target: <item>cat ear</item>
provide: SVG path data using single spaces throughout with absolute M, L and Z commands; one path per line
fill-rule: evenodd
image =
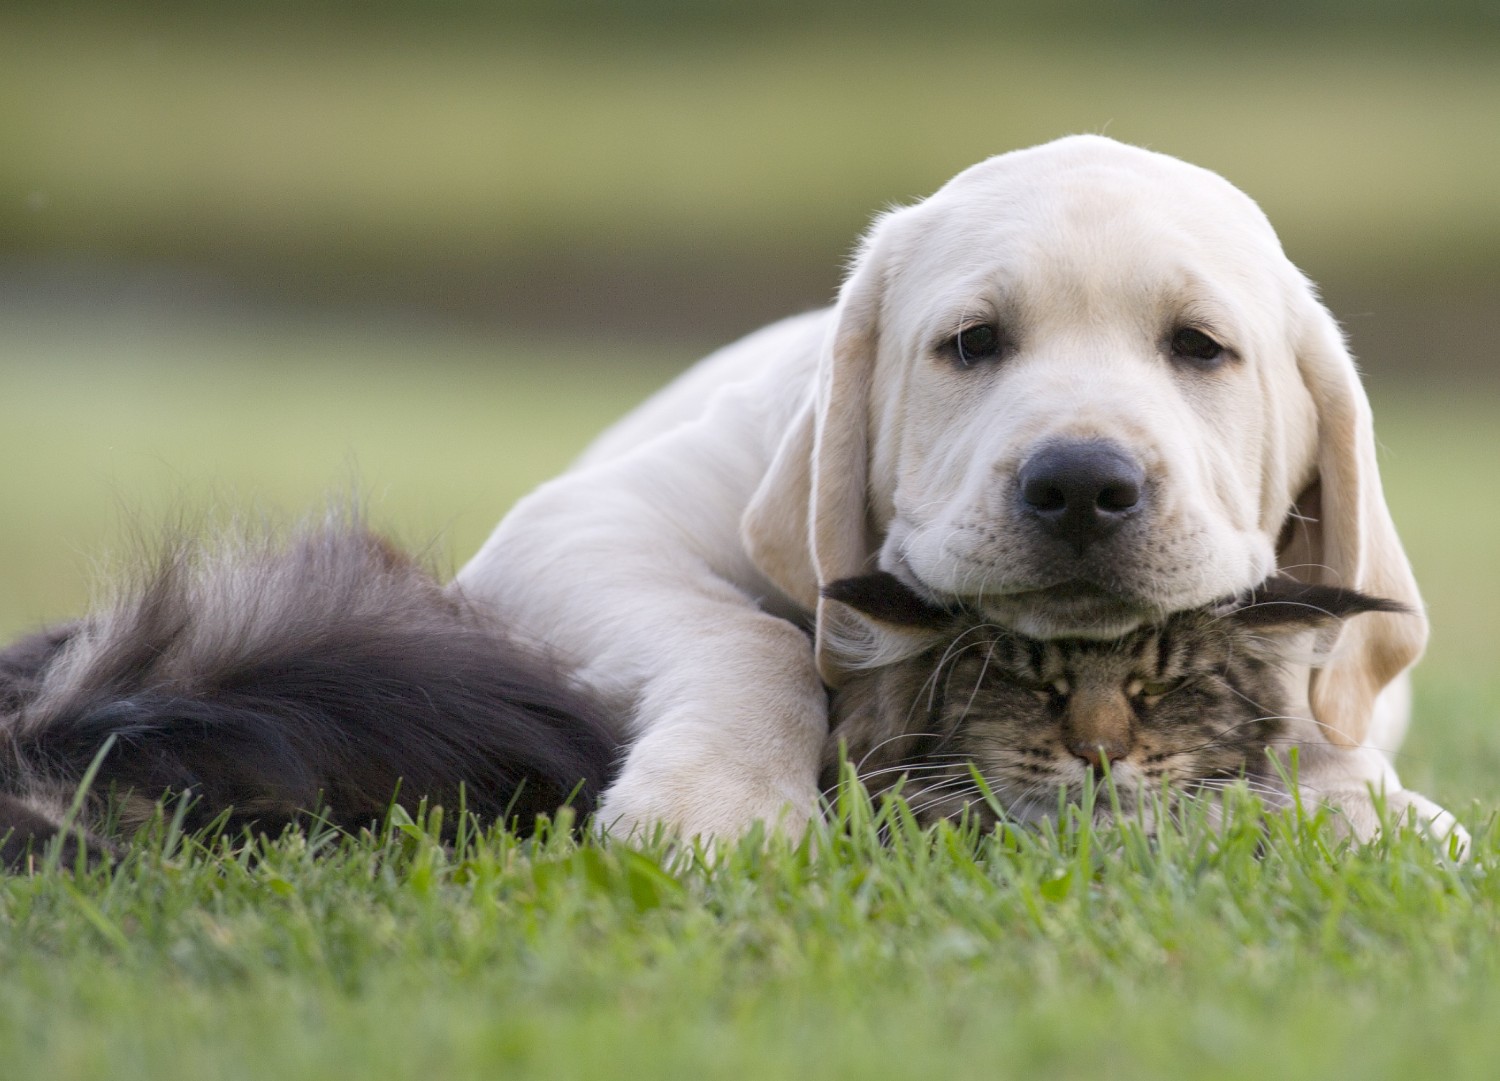
M 1304 630 L 1330 628 L 1348 618 L 1367 613 L 1412 614 L 1412 609 L 1395 601 L 1336 586 L 1303 583 L 1282 574 L 1268 579 L 1222 615 L 1239 628 L 1264 633 L 1292 633 Z
M 880 571 L 868 574 L 840 579 L 831 583 L 822 590 L 823 597 L 844 604 L 870 618 L 884 623 L 915 628 L 945 629 L 954 621 L 954 614 L 948 610 L 928 602 L 893 574 Z
M 835 580 L 821 590 L 825 603 L 822 617 L 827 648 L 836 656 L 840 664 L 851 670 L 871 669 L 903 661 L 925 651 L 938 640 L 955 632 L 961 615 L 927 601 L 893 574 L 882 571 Z

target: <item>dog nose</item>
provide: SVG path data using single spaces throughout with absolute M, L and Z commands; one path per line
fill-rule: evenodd
M 1072 441 L 1052 444 L 1035 453 L 1021 468 L 1018 479 L 1023 510 L 1037 518 L 1049 532 L 1073 545 L 1081 555 L 1082 549 L 1114 532 L 1140 506 L 1145 479 L 1144 469 L 1122 447 L 1106 441 Z

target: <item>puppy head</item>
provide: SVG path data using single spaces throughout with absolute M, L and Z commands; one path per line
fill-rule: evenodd
M 1285 525 L 1299 499 L 1319 524 L 1294 553 L 1282 544 L 1286 569 L 1314 583 L 1378 592 L 1417 610 L 1421 604 L 1380 495 L 1367 405 L 1338 332 L 1254 203 L 1221 178 L 1180 161 L 1096 137 L 1076 137 L 991 159 L 967 171 L 923 203 L 884 216 L 868 234 L 839 299 L 819 369 L 817 389 L 745 520 L 752 553 L 793 598 L 819 604 L 816 587 L 878 568 L 890 571 L 940 607 L 961 606 L 1030 636 L 1116 638 L 1133 628 L 1247 589 L 1276 570 Z M 1376 692 L 1417 656 L 1426 632 L 1421 620 L 1378 618 L 1365 622 L 1313 684 L 1319 719 L 1351 740 L 1360 738 Z M 820 666 L 830 684 L 841 679 L 838 615 L 825 609 L 819 618 Z

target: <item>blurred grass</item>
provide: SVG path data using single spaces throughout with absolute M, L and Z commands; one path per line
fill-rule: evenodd
M 0 459 L 12 464 L 0 472 L 0 558 L 9 569 L 0 579 L 0 631 L 9 633 L 80 610 L 100 557 L 181 513 L 259 511 L 286 516 L 312 508 L 328 497 L 365 491 L 373 518 L 447 564 L 468 557 L 515 498 L 562 469 L 593 435 L 666 378 L 688 357 L 660 357 L 603 343 L 561 345 L 498 341 L 392 326 L 343 327 L 310 320 L 218 327 L 192 321 L 133 323 L 129 315 L 91 319 L 74 308 L 43 315 L 8 313 L 5 358 L 0 363 Z
M 1422 791 L 1441 793 L 1456 804 L 1474 798 L 1493 808 L 1500 767 L 1500 576 L 1495 554 L 1500 527 L 1500 507 L 1489 496 L 1500 473 L 1500 446 L 1495 419 L 1500 416 L 1500 393 L 1491 386 L 1468 393 L 1448 383 L 1423 383 L 1378 383 L 1372 394 L 1381 446 L 1381 464 L 1387 497 L 1429 607 L 1433 630 L 1428 655 L 1416 672 L 1417 701 L 1411 735 L 1399 761 L 1404 783 Z
M 1320 278 L 1458 276 L 1477 265 L 1500 267 L 1499 65 L 1489 39 L 1427 41 L 1323 31 L 1270 35 L 1198 28 L 1128 39 L 977 30 L 891 33 L 877 22 L 764 34 L 648 38 L 491 32 L 400 35 L 348 26 L 301 31 L 220 17 L 144 20 L 100 7 L 81 20 L 34 8 L 0 17 L 0 247 L 19 252 L 115 252 L 155 257 L 255 260 L 286 267 L 424 264 L 475 265 L 569 252 L 678 249 L 831 266 L 878 207 L 926 193 L 978 158 L 1073 131 L 1104 131 L 1220 170 L 1264 203 L 1296 258 Z

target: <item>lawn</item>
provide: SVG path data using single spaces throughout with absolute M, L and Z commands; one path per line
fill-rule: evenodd
M 845 836 L 821 835 L 822 850 L 744 847 L 712 867 L 681 855 L 490 836 L 452 854 L 408 826 L 315 853 L 320 840 L 285 839 L 253 860 L 223 852 L 179 851 L 169 864 L 150 846 L 108 876 L 42 875 L 5 884 L 0 932 L 0 1043 L 12 1076 L 143 1078 L 631 1077 L 678 1078 L 940 1076 L 1289 1077 L 1493 1076 L 1497 886 L 1482 868 L 1496 857 L 1492 834 L 1481 841 L 1481 864 L 1451 869 L 1412 836 L 1356 852 L 1327 847 L 1324 833 L 1279 821 L 1263 853 L 1257 824 L 1245 818 L 1218 839 L 1194 824 L 1149 846 L 1133 833 L 979 838 L 946 828 L 922 837 L 902 830 L 883 848 L 864 819 Z
M 1419 685 L 1420 714 L 1402 769 L 1477 830 L 1476 859 L 1456 868 L 1410 835 L 1351 850 L 1316 822 L 1275 821 L 1263 847 L 1257 823 L 1243 816 L 1221 836 L 1191 821 L 1153 847 L 1130 831 L 980 838 L 954 829 L 921 836 L 895 823 L 887 846 L 857 805 L 847 834 L 823 834 L 818 849 L 744 846 L 714 865 L 690 855 L 490 834 L 450 852 L 406 821 L 373 838 L 286 838 L 255 858 L 158 837 L 112 872 L 6 879 L 0 893 L 0 1075 L 45 1078 L 612 1077 L 681 1078 L 936 1076 L 956 1077 L 1491 1077 L 1500 1047 L 1500 889 L 1493 778 L 1500 774 L 1496 511 L 1471 497 L 1494 478 L 1493 398 L 1387 385 L 1376 390 L 1390 495 L 1431 600 L 1437 634 Z M 0 556 L 0 631 L 74 613 L 130 533 L 170 513 L 293 512 L 352 485 L 369 493 L 372 517 L 451 563 L 463 559 L 512 499 L 565 464 L 591 434 L 690 358 L 590 341 L 488 340 L 427 325 L 376 325 L 222 312 L 165 320 L 100 305 L 9 310 L 0 402 Z

